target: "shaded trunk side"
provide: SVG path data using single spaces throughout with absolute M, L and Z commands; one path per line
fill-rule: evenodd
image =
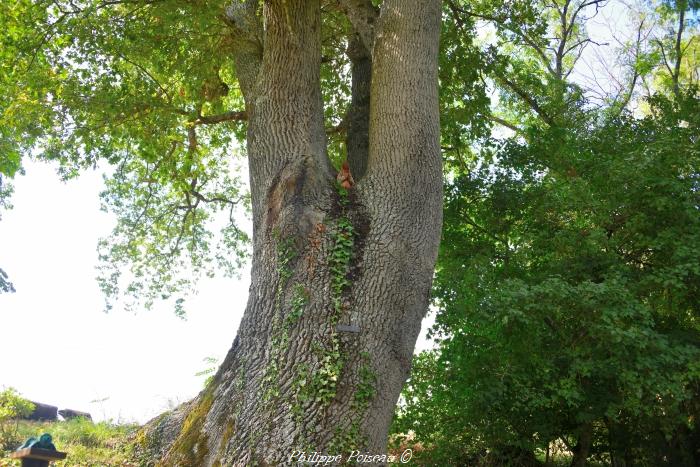
M 351 63 L 352 87 L 351 103 L 346 116 L 347 134 L 346 142 L 347 150 L 347 157 L 351 171 L 356 181 L 362 180 L 366 172 L 369 156 L 369 127 L 371 68 L 371 56 L 358 34 L 354 34 L 350 37 L 347 53 Z

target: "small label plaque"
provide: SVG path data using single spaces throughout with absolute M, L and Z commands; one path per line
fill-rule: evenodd
M 355 325 L 343 325 L 339 324 L 338 326 L 337 324 L 336 330 L 340 332 L 358 333 L 361 331 L 360 330 L 359 326 Z

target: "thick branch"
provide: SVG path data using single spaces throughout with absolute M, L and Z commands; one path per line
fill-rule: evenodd
M 680 91 L 679 88 L 680 71 L 683 52 L 681 48 L 682 40 L 682 36 L 684 31 L 685 13 L 685 9 L 682 3 L 679 20 L 679 25 L 676 37 L 675 48 L 676 55 L 675 60 L 674 69 L 672 73 L 673 87 L 673 91 L 676 96 L 678 96 Z
M 606 44 L 599 44 L 589 39 L 584 39 L 573 45 L 567 48 L 567 43 L 572 37 L 579 13 L 584 9 L 590 6 L 595 6 L 596 10 L 596 14 L 601 6 L 607 0 L 593 0 L 580 3 L 575 9 L 567 21 L 567 15 L 571 1 L 567 0 L 561 13 L 562 36 L 559 38 L 560 42 L 557 52 L 557 71 L 560 79 L 566 79 L 572 71 L 573 67 L 563 76 L 563 59 L 568 53 L 578 47 L 588 43 L 593 43 L 597 45 L 608 45 Z M 583 50 L 579 50 L 579 54 L 574 63 L 579 59 Z
M 195 153 L 197 149 L 198 143 L 197 138 L 196 131 L 194 126 L 190 126 L 187 128 L 188 138 L 188 152 L 191 154 Z
M 374 25 L 379 13 L 370 0 L 338 0 L 339 7 L 344 11 L 354 28 L 358 33 L 364 45 L 370 52 L 373 50 L 375 35 Z
M 263 55 L 252 99 L 245 97 L 250 118 L 248 128 L 248 150 L 254 235 L 264 220 L 266 196 L 280 169 L 292 161 L 306 160 L 305 156 L 311 156 L 316 167 L 330 177 L 332 170 L 327 154 L 323 107 L 320 83 L 321 43 L 321 10 L 319 0 L 270 0 L 265 3 L 265 33 Z
M 238 204 L 241 200 L 240 198 L 234 200 L 220 196 L 215 196 L 208 198 L 203 195 L 195 189 L 191 189 L 190 192 L 194 197 L 203 202 L 208 203 L 218 202 L 220 203 L 232 205 L 234 206 Z
M 246 105 L 250 106 L 252 102 L 257 79 L 262 60 L 263 50 L 263 32 L 261 22 L 257 12 L 258 0 L 247 0 L 243 2 L 235 1 L 226 9 L 223 19 L 231 30 L 231 35 L 236 72 L 242 92 L 246 101 Z
M 377 26 L 377 34 L 372 64 L 370 115 L 370 141 L 368 177 L 376 170 L 383 172 L 384 177 L 391 175 L 395 180 L 381 181 L 388 188 L 395 189 L 397 182 L 403 178 L 407 184 L 416 183 L 419 178 L 415 171 L 421 171 L 420 178 L 430 178 L 439 174 L 439 183 L 442 183 L 439 136 L 439 116 L 437 64 L 441 9 L 439 0 L 384 0 Z M 411 186 L 411 190 L 420 191 L 426 187 Z
M 560 81 L 563 76 L 563 60 L 564 58 L 566 45 L 573 27 L 575 19 L 575 13 L 573 16 L 570 23 L 568 21 L 568 11 L 571 1 L 572 0 L 566 0 L 562 9 L 560 9 L 557 3 L 557 10 L 560 16 L 561 35 L 558 39 L 560 43 L 555 51 L 555 75 Z

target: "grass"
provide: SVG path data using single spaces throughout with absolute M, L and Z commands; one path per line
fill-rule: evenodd
M 19 466 L 20 461 L 8 459 L 9 453 L 21 445 L 28 437 L 37 437 L 44 432 L 52 435 L 54 445 L 60 451 L 69 453 L 66 460 L 55 462 L 52 466 L 138 466 L 130 458 L 131 450 L 129 442 L 135 432 L 140 427 L 136 425 L 119 425 L 106 422 L 93 423 L 83 419 L 79 418 L 68 421 L 44 422 L 20 421 L 18 427 L 16 436 L 11 439 L 0 439 L 0 446 L 5 445 L 10 450 L 0 451 L 0 467 Z

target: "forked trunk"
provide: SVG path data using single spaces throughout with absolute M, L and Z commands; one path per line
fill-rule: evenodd
M 251 117 L 248 138 L 254 229 L 252 280 L 247 307 L 234 343 L 214 380 L 195 400 L 150 423 L 143 433 L 144 457 L 161 457 L 160 464 L 187 466 L 292 464 L 294 451 L 347 456 L 353 450 L 384 454 L 388 431 L 397 398 L 408 375 L 415 343 L 427 306 L 442 221 L 442 174 L 439 147 L 437 68 L 440 7 L 439 0 L 386 0 L 377 21 L 372 55 L 371 102 L 367 133 L 369 144 L 365 175 L 349 191 L 337 187 L 326 153 L 320 85 L 320 8 L 318 0 L 265 1 L 264 47 L 255 83 L 242 83 L 248 91 L 246 101 Z

